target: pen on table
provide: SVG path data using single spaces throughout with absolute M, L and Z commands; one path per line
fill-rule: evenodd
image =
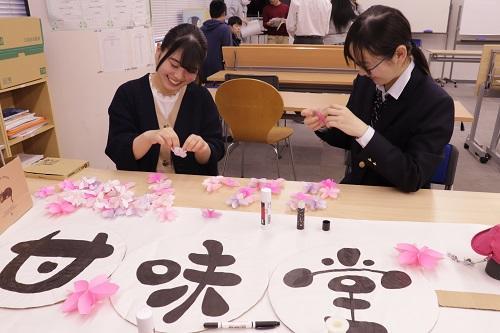
M 277 321 L 251 321 L 247 322 L 208 322 L 204 323 L 204 328 L 210 329 L 213 328 L 244 328 L 267 329 L 271 329 L 279 326 L 281 322 Z

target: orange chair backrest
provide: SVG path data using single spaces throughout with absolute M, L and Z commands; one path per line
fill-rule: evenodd
M 220 114 L 231 129 L 232 135 L 235 141 L 256 142 L 265 143 L 269 132 L 276 124 L 281 117 L 284 111 L 284 105 L 282 97 L 276 89 L 269 84 L 255 79 L 242 78 L 225 81 L 218 89 L 216 93 L 215 100 Z

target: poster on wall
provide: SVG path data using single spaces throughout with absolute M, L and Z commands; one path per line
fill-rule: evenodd
M 90 30 L 128 28 L 142 26 L 151 26 L 150 2 L 147 0 L 94 0 L 90 1 L 80 0 L 46 0 L 47 9 L 50 25 L 53 30 Z

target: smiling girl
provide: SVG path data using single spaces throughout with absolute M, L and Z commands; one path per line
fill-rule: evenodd
M 179 173 L 209 175 L 217 175 L 217 162 L 225 155 L 218 112 L 215 104 L 208 90 L 197 83 L 198 74 L 206 56 L 207 44 L 202 32 L 196 26 L 189 24 L 181 24 L 168 32 L 155 54 L 156 72 L 128 82 L 119 87 L 109 107 L 109 129 L 107 146 L 105 151 L 119 170 L 175 172 Z M 173 151 L 181 151 L 188 152 L 186 157 L 174 155 Z
M 454 104 L 452 99 L 430 76 L 428 64 L 421 50 L 412 43 L 410 24 L 399 10 L 384 6 L 373 6 L 357 18 L 351 26 L 346 38 L 344 53 L 347 62 L 351 61 L 356 64 L 360 75 L 354 81 L 352 93 L 347 106 L 333 105 L 320 110 L 307 109 L 302 112 L 305 124 L 316 132 L 319 137 L 331 145 L 350 151 L 350 162 L 343 183 L 395 187 L 406 192 L 416 191 L 421 188 L 428 188 L 432 177 L 442 159 L 444 148 L 451 138 L 454 122 Z

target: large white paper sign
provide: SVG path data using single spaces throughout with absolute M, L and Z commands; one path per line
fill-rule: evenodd
M 264 293 L 268 282 L 268 273 L 260 263 L 253 247 L 243 243 L 237 239 L 225 239 L 197 236 L 186 238 L 167 238 L 140 249 L 127 257 L 123 264 L 112 277 L 120 285 L 123 290 L 112 298 L 112 304 L 122 317 L 135 324 L 135 315 L 141 306 L 148 305 L 153 309 L 156 331 L 173 333 L 178 332 L 194 332 L 203 330 L 203 322 L 227 321 L 237 318 L 257 303 Z
M 272 305 L 279 318 L 294 332 L 327 332 L 325 321 L 330 317 L 345 319 L 349 324 L 348 333 L 383 333 L 394 332 L 417 333 L 429 332 L 433 328 L 438 316 L 438 305 L 435 293 L 420 274 L 407 272 L 395 265 L 389 252 L 364 246 L 350 247 L 331 246 L 331 247 L 318 248 L 293 256 L 278 266 L 271 279 L 269 293 Z
M 73 289 L 72 282 L 81 279 L 89 280 L 99 275 L 110 275 L 119 265 L 125 254 L 126 247 L 121 238 L 98 229 L 90 228 L 73 224 L 66 224 L 49 228 L 45 226 L 26 228 L 2 235 L 0 251 L 0 307 L 15 308 L 37 307 L 56 303 L 65 299 L 69 291 Z

